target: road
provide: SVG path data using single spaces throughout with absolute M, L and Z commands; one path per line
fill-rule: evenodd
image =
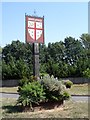
M 77 102 L 77 101 L 81 102 L 79 101 L 85 101 L 86 102 L 90 101 L 90 96 L 79 96 L 75 95 L 77 96 L 71 96 L 71 98 L 72 100 Z
M 88 102 L 88 99 L 90 102 L 90 96 L 80 96 L 76 95 L 74 96 L 75 95 L 71 96 L 71 98 L 72 100 L 77 102 L 78 100 L 79 102 L 82 101 Z M 18 94 L 10 93 L 0 93 L 0 98 L 14 98 L 18 99 L 19 95 Z

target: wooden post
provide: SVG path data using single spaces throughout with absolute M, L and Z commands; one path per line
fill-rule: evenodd
M 37 77 L 38 80 L 39 77 L 39 43 L 33 43 L 33 75 Z

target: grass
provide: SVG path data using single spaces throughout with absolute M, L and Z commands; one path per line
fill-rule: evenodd
M 45 111 L 33 112 L 21 112 L 20 107 L 16 106 L 16 101 L 18 101 L 14 98 L 3 98 L 1 99 L 0 97 L 0 116 L 2 116 L 4 118 L 88 118 L 88 103 L 86 102 L 75 102 L 71 100 L 67 101 L 66 100 L 62 108 L 60 109 L 49 110 Z M 90 83 L 88 87 L 88 84 L 75 84 L 70 88 L 72 89 L 67 89 L 70 94 L 79 95 L 87 95 L 88 93 L 88 89 L 90 85 Z M 17 91 L 18 87 L 2 87 L 4 88 L 0 88 L 0 92 L 17 93 Z M 2 105 L 2 110 L 1 108 Z
M 90 83 L 89 85 L 87 84 L 76 84 L 72 85 L 73 86 L 69 89 L 67 89 L 70 94 L 73 95 L 88 95 L 89 94 L 90 96 L 90 89 L 87 89 L 90 87 Z M 17 93 L 17 91 L 18 87 L 2 87 L 4 88 L 0 88 L 0 92 L 11 93 Z
M 17 91 L 18 87 L 1 87 L 0 90 L 0 92 L 11 93 L 17 93 Z
M 90 95 L 90 89 L 88 89 L 90 85 L 90 84 L 76 84 L 72 85 L 73 86 L 69 89 L 67 89 L 70 94 L 73 95 Z
M 76 102 L 69 100 L 70 101 L 65 101 L 65 102 L 62 108 L 60 109 L 61 108 L 56 109 L 43 111 L 33 112 L 20 112 L 20 108 L 17 106 L 16 105 L 16 99 L 12 98 L 2 98 L 2 109 L 1 109 L 0 110 L 1 114 L 2 112 L 2 117 L 5 118 L 88 118 L 88 103 L 86 102 Z M 1 98 L 0 100 L 1 102 Z M 1 107 L 0 105 L 0 109 Z

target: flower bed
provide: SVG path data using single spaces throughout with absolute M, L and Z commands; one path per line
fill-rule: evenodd
M 35 111 L 50 109 L 48 110 L 56 108 L 62 105 L 64 100 L 68 100 L 70 97 L 70 96 L 66 90 L 65 86 L 59 81 L 57 80 L 52 76 L 53 77 L 48 76 L 44 76 L 46 77 L 42 77 L 44 78 L 37 81 L 35 81 L 35 80 L 31 82 L 27 80 L 22 80 L 20 85 L 18 89 L 19 95 L 20 95 L 17 101 L 17 104 L 21 104 L 23 111 Z
M 61 108 L 63 105 L 63 101 L 51 101 L 53 102 L 50 101 L 48 102 L 43 102 L 38 105 L 34 104 L 33 105 L 33 109 L 32 109 L 28 106 L 24 106 L 26 107 L 22 106 L 22 110 L 25 112 L 29 111 L 32 112 L 46 110 L 50 110 L 58 108 Z

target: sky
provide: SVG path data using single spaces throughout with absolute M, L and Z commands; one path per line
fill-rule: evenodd
M 65 38 L 70 36 L 75 38 L 77 39 L 84 33 L 88 33 L 88 2 L 2 2 L 2 11 L 0 10 L 2 12 L 2 16 L 1 14 L 0 17 L 2 17 L 2 29 L 0 32 L 2 32 L 2 38 L 0 35 L 0 41 L 1 39 L 0 43 L 3 48 L 6 44 L 11 44 L 12 40 L 17 41 L 15 40 L 20 40 L 20 41 L 25 43 L 25 13 L 28 15 L 34 15 L 34 10 L 36 11 L 36 15 L 42 17 L 44 16 L 45 40 L 45 44 L 47 45 L 50 41 L 50 43 L 55 42 L 64 41 Z

